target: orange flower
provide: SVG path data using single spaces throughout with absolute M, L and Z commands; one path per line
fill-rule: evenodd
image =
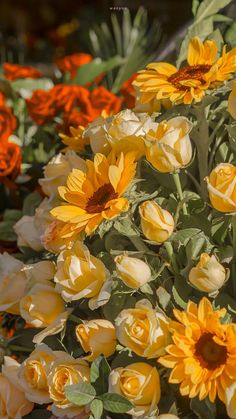
M 14 181 L 20 172 L 21 160 L 21 152 L 19 146 L 13 143 L 4 143 L 0 142 L 0 182 L 5 184 L 10 188 L 14 188 Z
M 52 95 L 50 90 L 48 91 L 40 90 L 40 89 L 34 91 L 31 98 L 30 99 L 26 99 L 26 103 L 29 114 L 33 121 L 38 125 L 43 125 L 50 121 L 51 119 L 55 117 L 56 114 L 55 101 L 54 97 Z
M 127 108 L 131 109 L 134 108 L 135 104 L 135 89 L 132 83 L 136 79 L 137 75 L 136 73 L 133 75 L 127 80 L 122 84 L 121 89 L 121 93 L 124 98 L 124 102 L 127 107 Z
M 5 103 L 5 98 L 6 100 L 5 95 L 4 93 L 0 91 L 0 106 L 3 106 Z
M 99 116 L 100 116 L 102 111 L 106 111 L 107 114 L 110 115 L 114 114 L 120 111 L 122 104 L 122 103 L 121 99 L 111 92 L 107 90 L 104 86 L 100 86 L 95 89 L 92 92 L 90 96 L 92 106 L 93 110 L 93 119 L 94 119 Z
M 34 79 L 42 77 L 42 73 L 38 70 L 33 67 L 29 66 L 24 66 L 16 64 L 6 63 L 3 64 L 4 72 L 4 77 L 9 80 L 14 80 L 22 78 L 30 78 Z
M 5 142 L 8 140 L 9 136 L 13 133 L 16 128 L 16 120 L 10 108 L 2 104 L 1 106 L 0 104 L 0 143 Z
M 70 113 L 74 109 L 78 107 L 83 113 L 90 114 L 92 111 L 92 106 L 90 100 L 90 94 L 89 90 L 82 86 L 74 85 L 59 84 L 55 86 L 50 90 L 50 95 L 54 98 L 56 109 L 57 107 L 57 112 L 61 111 L 66 113 Z
M 75 78 L 78 68 L 85 64 L 87 64 L 92 61 L 93 57 L 89 54 L 83 53 L 74 53 L 74 54 L 66 56 L 57 60 L 56 63 L 58 67 L 62 73 L 69 72 L 71 80 Z

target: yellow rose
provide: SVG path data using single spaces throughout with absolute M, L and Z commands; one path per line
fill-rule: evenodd
M 19 302 L 24 294 L 25 287 L 27 282 L 26 276 L 23 270 L 24 264 L 6 252 L 2 253 L 4 254 L 0 254 L 0 311 L 5 311 L 12 314 L 19 314 Z
M 219 263 L 214 255 L 211 256 L 206 253 L 202 253 L 199 261 L 197 265 L 191 269 L 189 275 L 189 279 L 190 283 L 194 285 L 198 290 L 209 293 L 219 290 L 223 286 L 227 279 L 227 270 Z
M 174 228 L 174 220 L 172 216 L 168 211 L 163 209 L 154 201 L 144 201 L 139 207 L 139 212 L 141 219 L 141 227 L 144 234 L 146 238 L 159 244 L 160 244 L 167 240 L 172 235 Z
M 116 348 L 116 333 L 115 328 L 111 322 L 103 319 L 99 319 L 95 320 L 85 321 L 83 323 L 78 325 L 75 330 L 76 336 L 82 347 L 85 352 L 90 352 L 92 353 L 84 358 L 90 361 L 95 360 L 98 356 L 102 354 L 106 357 L 108 357 L 114 353 Z
M 136 302 L 135 308 L 123 309 L 116 319 L 115 323 L 116 323 L 117 338 L 123 346 L 127 347 L 132 350 L 136 354 L 149 359 L 156 358 L 165 353 L 165 346 L 169 343 L 170 337 L 168 326 L 168 319 L 160 312 L 153 309 L 151 303 L 146 299 Z
M 20 300 L 20 313 L 26 322 L 32 325 L 37 328 L 43 328 L 48 326 L 54 322 L 58 317 L 62 313 L 65 311 L 65 305 L 63 300 L 60 294 L 53 286 L 53 284 L 48 281 L 47 283 L 40 283 L 33 286 L 24 297 Z
M 233 118 L 236 119 L 236 84 L 235 80 L 232 84 L 232 90 L 230 94 L 229 93 L 228 102 L 228 111 Z
M 162 414 L 157 417 L 157 419 L 178 419 L 180 418 L 175 415 L 167 413 L 168 414 Z
M 77 241 L 71 250 L 64 250 L 59 256 L 57 262 L 57 271 L 54 279 L 57 284 L 57 289 L 61 291 L 61 294 L 64 300 L 68 302 L 85 298 L 89 299 L 89 307 L 93 310 L 99 306 L 105 304 L 108 300 L 110 296 L 110 291 L 111 283 L 108 279 L 108 272 L 103 262 L 90 254 L 88 248 L 81 242 Z
M 33 410 L 34 404 L 30 401 L 26 399 L 25 395 L 20 386 L 18 381 L 17 374 L 20 364 L 11 358 L 9 357 L 5 357 L 4 362 L 2 369 L 2 373 L 0 373 L 0 419 L 20 419 L 29 414 Z
M 51 399 L 49 393 L 47 378 L 52 363 L 55 359 L 56 355 L 48 346 L 44 344 L 39 344 L 35 349 L 30 355 L 20 366 L 18 372 L 18 376 L 20 384 L 25 393 L 27 399 L 38 404 L 50 403 Z
M 189 164 L 192 157 L 192 148 L 189 134 L 192 128 L 192 124 L 186 117 L 176 117 L 166 121 L 160 122 L 155 130 L 150 130 L 146 136 L 146 158 L 157 170 L 163 173 L 171 173 Z
M 53 414 L 60 417 L 66 415 L 69 419 L 83 412 L 86 407 L 75 405 L 68 400 L 65 395 L 65 386 L 76 384 L 83 382 L 90 382 L 90 371 L 87 362 L 81 359 L 75 359 L 67 353 L 62 352 L 58 352 L 56 360 L 51 365 L 50 372 L 48 376 L 49 393 L 52 401 L 53 401 L 52 410 Z
M 143 362 L 139 362 L 128 365 L 124 368 L 116 368 L 110 373 L 109 380 L 109 392 L 116 393 L 125 397 L 135 406 L 128 412 L 134 418 L 146 415 L 151 416 L 155 411 L 160 398 L 160 381 L 158 372 L 156 368 Z
M 151 280 L 151 271 L 148 265 L 143 261 L 137 258 L 131 257 L 124 255 L 120 255 L 115 258 L 116 266 L 116 270 L 118 275 L 127 286 L 134 289 L 137 289 Z
M 213 169 L 209 177 L 206 178 L 209 195 L 210 200 L 213 207 L 219 211 L 224 213 L 231 212 L 236 212 L 236 166 L 228 163 L 221 163 Z
M 67 178 L 69 174 L 72 170 L 76 168 L 81 170 L 85 170 L 86 166 L 84 160 L 80 157 L 73 151 L 69 151 L 64 154 L 60 153 L 53 157 L 49 162 L 44 168 L 44 177 L 38 181 L 42 188 L 44 193 L 49 196 L 54 196 L 59 197 L 58 190 L 58 186 L 65 186 Z

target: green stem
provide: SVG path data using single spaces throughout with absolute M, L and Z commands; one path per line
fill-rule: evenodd
M 137 250 L 140 251 L 146 252 L 150 252 L 149 248 L 143 243 L 142 239 L 138 236 L 129 236 L 129 239 Z
M 174 271 L 177 272 L 178 272 L 178 267 L 176 262 L 175 257 L 173 250 L 172 244 L 169 242 L 167 241 L 163 243 L 166 250 L 171 264 Z
M 9 350 L 19 352 L 24 352 L 31 353 L 33 349 L 28 347 L 21 346 L 12 344 L 9 344 L 7 347 L 7 349 L 11 349 Z
M 184 199 L 183 194 L 182 188 L 181 185 L 180 178 L 178 173 L 173 173 L 173 177 L 178 194 L 181 201 Z M 188 213 L 187 208 L 185 203 L 183 203 L 182 208 L 183 209 L 183 213 L 184 215 L 188 215 Z
M 25 103 L 23 99 L 19 99 L 17 112 L 18 114 L 18 119 L 19 123 L 18 130 L 18 136 L 20 139 L 22 143 L 22 147 L 24 145 L 25 135 Z

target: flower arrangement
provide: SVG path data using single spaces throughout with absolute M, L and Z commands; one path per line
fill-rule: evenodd
M 152 62 L 137 68 L 124 80 L 123 57 L 100 61 L 88 54 L 74 54 L 57 61 L 59 80 L 46 79 L 36 68 L 5 63 L 0 86 L 0 186 L 2 218 L 0 224 L 0 351 L 2 366 L 0 377 L 0 417 L 19 419 L 23 417 L 34 419 L 47 418 L 102 419 L 124 418 L 143 419 L 236 418 L 236 121 L 236 52 L 233 23 L 219 12 L 231 0 L 194 0 L 193 5 L 194 20 L 181 44 L 176 65 L 166 62 Z M 109 73 L 119 65 L 114 89 L 108 88 Z M 215 27 L 223 20 L 222 33 Z

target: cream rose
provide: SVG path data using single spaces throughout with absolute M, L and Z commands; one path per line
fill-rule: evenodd
M 102 354 L 106 357 L 108 357 L 114 353 L 116 348 L 116 333 L 115 328 L 111 322 L 107 320 L 101 319 L 85 321 L 77 326 L 75 330 L 76 336 L 82 347 L 85 352 L 90 352 L 91 354 L 83 358 L 91 361 L 95 360 L 98 356 Z
M 157 170 L 163 173 L 171 173 L 185 166 L 190 163 L 192 156 L 192 148 L 189 134 L 192 128 L 192 124 L 186 117 L 176 117 L 167 121 L 163 121 L 158 124 L 155 130 L 150 130 L 146 136 L 146 158 Z
M 124 255 L 120 255 L 115 258 L 116 270 L 118 275 L 127 286 L 134 289 L 137 289 L 144 285 L 151 280 L 151 271 L 148 265 L 143 261 L 137 258 L 131 257 Z
M 168 328 L 168 320 L 162 313 L 157 311 L 152 308 L 151 304 L 147 299 L 136 302 L 135 308 L 123 309 L 116 319 L 115 323 L 116 325 L 117 338 L 122 345 L 129 348 L 136 354 L 149 359 L 156 358 L 165 353 L 165 348 L 168 344 L 170 340 L 170 334 Z
M 67 353 L 61 352 L 57 352 L 57 358 L 51 366 L 50 371 L 48 378 L 49 391 L 50 397 L 53 402 L 52 409 L 53 414 L 60 417 L 66 415 L 69 419 L 81 413 L 85 410 L 85 406 L 79 406 L 75 405 L 68 400 L 65 395 L 65 386 L 75 384 L 82 382 L 90 382 L 90 371 L 87 362 L 81 359 L 75 359 Z
M 119 394 L 127 398 L 134 406 L 128 413 L 134 418 L 142 418 L 152 416 L 155 412 L 158 403 L 160 399 L 160 381 L 158 372 L 156 368 L 143 362 L 139 362 L 128 365 L 124 368 L 116 368 L 110 373 L 109 380 L 109 392 Z
M 26 395 L 27 399 L 38 404 L 50 403 L 51 399 L 49 393 L 47 378 L 48 373 L 49 374 L 52 363 L 56 357 L 55 353 L 45 344 L 39 344 L 35 349 L 30 355 L 20 366 L 18 372 L 18 376 L 20 384 Z
M 2 373 L 0 373 L 0 419 L 20 419 L 27 415 L 33 410 L 34 404 L 30 401 L 26 399 L 25 395 L 20 386 L 17 374 L 20 364 L 16 361 L 9 357 L 5 357 L 4 362 L 2 369 Z
M 49 196 L 59 196 L 58 191 L 58 186 L 65 186 L 67 178 L 72 169 L 76 169 L 85 170 L 86 166 L 84 160 L 80 157 L 73 151 L 69 151 L 64 154 L 60 153 L 53 157 L 49 162 L 44 168 L 44 178 L 40 179 L 39 182 L 45 194 Z
M 71 250 L 64 250 L 59 256 L 57 262 L 57 271 L 54 279 L 57 285 L 57 289 L 61 292 L 62 297 L 68 302 L 85 298 L 89 299 L 89 306 L 92 310 L 106 303 L 110 296 L 110 291 L 111 283 L 108 279 L 108 272 L 103 262 L 90 254 L 86 246 L 81 242 L 77 241 Z
M 214 255 L 208 255 L 207 253 L 203 253 L 200 255 L 200 259 L 197 265 L 190 270 L 189 276 L 189 280 L 191 284 L 201 291 L 209 293 L 217 291 L 223 286 L 227 279 L 227 271 L 218 261 Z
M 23 270 L 24 264 L 6 252 L 2 253 L 4 254 L 0 254 L 0 311 L 5 311 L 12 314 L 19 314 L 19 302 L 23 295 L 26 286 L 27 280 L 26 276 Z
M 41 242 L 40 235 L 40 231 L 36 228 L 35 223 L 35 217 L 33 216 L 24 215 L 22 218 L 20 218 L 14 226 L 14 230 L 17 236 L 17 243 L 18 247 L 29 247 L 36 251 L 40 251 L 43 250 L 43 246 Z
M 146 238 L 159 244 L 160 244 L 167 240 L 172 235 L 174 228 L 174 220 L 171 214 L 166 210 L 162 208 L 154 201 L 144 201 L 139 207 L 139 212 L 141 220 L 141 227 L 144 234 Z

